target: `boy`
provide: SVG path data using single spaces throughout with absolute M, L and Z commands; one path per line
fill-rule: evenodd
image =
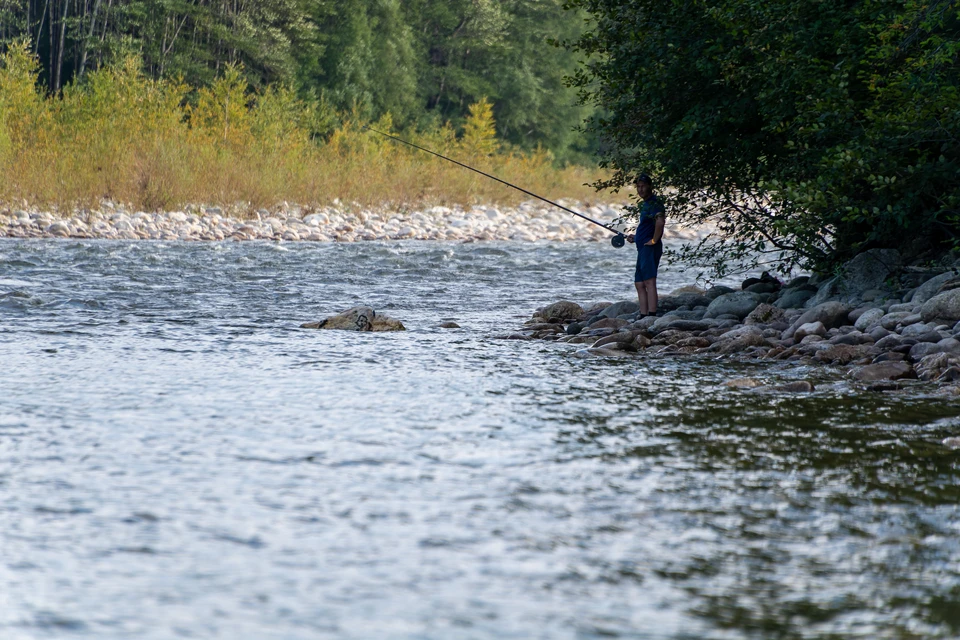
M 641 174 L 634 180 L 640 202 L 639 211 L 639 222 L 635 233 L 626 237 L 627 241 L 637 244 L 638 256 L 635 274 L 635 285 L 638 296 L 639 318 L 656 315 L 658 300 L 656 281 L 657 272 L 663 249 L 661 240 L 665 222 L 665 209 L 663 199 L 653 193 L 652 179 L 646 174 Z

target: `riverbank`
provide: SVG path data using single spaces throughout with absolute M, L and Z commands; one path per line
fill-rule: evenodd
M 181 211 L 149 213 L 106 202 L 98 210 L 77 210 L 64 214 L 38 209 L 0 209 L 0 237 L 27 238 L 64 238 L 190 241 L 258 240 L 285 241 L 344 242 L 387 240 L 499 240 L 532 241 L 607 240 L 610 232 L 562 210 L 531 200 L 514 207 L 502 207 L 477 205 L 469 208 L 436 206 L 410 209 L 378 208 L 344 205 L 324 207 L 307 207 L 285 204 L 273 211 L 261 209 L 249 214 L 241 208 L 231 211 L 216 207 L 191 206 Z M 596 204 L 562 200 L 561 204 L 606 224 L 621 216 L 623 204 Z M 672 225 L 665 232 L 665 239 L 686 241 L 697 237 L 695 231 Z
M 515 339 L 540 339 L 580 345 L 577 354 L 587 358 L 632 355 L 647 357 L 685 356 L 843 367 L 852 380 L 872 391 L 897 391 L 921 382 L 936 384 L 947 396 L 960 394 L 960 261 L 933 269 L 902 266 L 895 250 L 872 250 L 851 261 L 839 275 L 829 278 L 802 276 L 785 284 L 768 273 L 743 281 L 740 292 L 720 285 L 705 290 L 686 286 L 660 299 L 660 316 L 638 317 L 638 304 L 631 300 L 582 306 L 572 301 L 560 301 L 537 310 L 520 331 L 503 337 Z M 763 379 L 743 378 L 729 381 L 731 387 L 768 389 Z M 801 381 L 773 388 L 782 392 L 813 392 L 813 383 Z

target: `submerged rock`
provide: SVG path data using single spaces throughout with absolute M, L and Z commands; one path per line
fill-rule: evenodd
M 732 388 L 749 389 L 760 387 L 763 383 L 753 378 L 737 378 L 723 382 L 724 386 Z
M 406 329 L 400 321 L 386 316 L 377 316 L 376 312 L 370 307 L 364 306 L 358 306 L 345 311 L 320 321 L 310 322 L 300 325 L 301 328 L 320 329 L 328 329 L 352 331 L 402 331 Z

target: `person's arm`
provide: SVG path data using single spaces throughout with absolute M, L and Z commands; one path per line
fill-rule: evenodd
M 657 216 L 655 223 L 655 227 L 654 234 L 650 241 L 645 244 L 649 245 L 654 245 L 661 240 L 665 224 L 665 216 Z

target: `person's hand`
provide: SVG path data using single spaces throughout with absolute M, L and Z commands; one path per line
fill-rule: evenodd
M 634 243 L 634 235 L 632 234 L 630 234 L 626 236 L 626 238 L 627 242 L 632 243 Z
M 645 246 L 652 246 L 656 244 L 656 242 L 652 239 L 646 243 L 645 242 Z

